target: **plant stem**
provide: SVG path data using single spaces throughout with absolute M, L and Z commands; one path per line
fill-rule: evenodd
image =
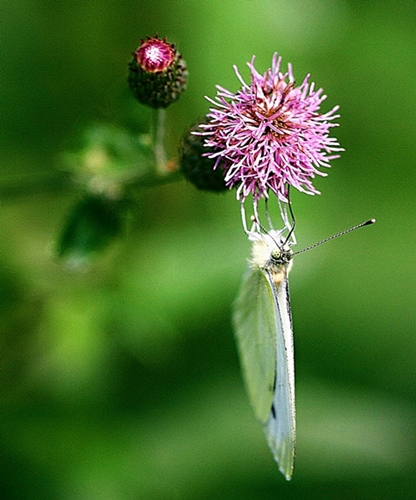
M 5 179 L 1 179 L 0 190 L 0 198 L 2 201 L 11 200 L 25 196 L 37 195 L 41 194 L 68 190 L 73 188 L 73 184 L 69 176 L 60 171 L 50 171 L 39 173 L 18 175 L 14 177 L 9 177 Z
M 164 146 L 165 126 L 165 122 L 166 110 L 163 108 L 157 108 L 154 113 L 153 127 L 154 155 L 155 153 L 156 170 L 157 174 L 162 175 L 166 174 L 166 170 L 165 166 L 167 161 L 166 154 Z

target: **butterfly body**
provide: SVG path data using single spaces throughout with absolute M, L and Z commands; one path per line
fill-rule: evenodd
M 251 405 L 258 420 L 262 423 L 269 446 L 280 469 L 287 479 L 291 477 L 293 469 L 295 442 L 294 359 L 292 324 L 287 277 L 292 265 L 293 252 L 282 236 L 282 232 L 273 230 L 266 234 L 252 233 L 248 236 L 253 241 L 252 254 L 234 309 L 234 322 L 242 370 Z

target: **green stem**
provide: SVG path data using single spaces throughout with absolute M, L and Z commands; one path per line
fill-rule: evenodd
M 127 184 L 129 187 L 138 188 L 143 188 L 154 187 L 171 183 L 176 182 L 183 180 L 183 174 L 178 170 L 174 172 L 164 172 L 163 176 L 156 176 L 152 173 L 147 174 L 142 176 L 136 180 Z
M 165 150 L 164 146 L 165 128 L 165 122 L 166 110 L 163 108 L 157 108 L 154 113 L 153 130 L 154 150 L 156 165 L 156 170 L 159 175 L 162 175 L 166 173 L 166 168 L 165 168 L 167 159 Z
M 0 188 L 0 198 L 2 201 L 11 200 L 25 196 L 36 195 L 52 192 L 64 191 L 73 188 L 73 183 L 69 176 L 60 171 L 49 171 L 51 172 L 38 173 L 34 174 L 18 175 L 16 177 L 1 179 Z

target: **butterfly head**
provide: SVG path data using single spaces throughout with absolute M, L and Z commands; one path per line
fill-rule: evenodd
M 269 253 L 269 257 L 264 267 L 270 274 L 271 277 L 276 288 L 286 279 L 292 266 L 292 260 L 294 253 L 289 244 L 285 241 L 280 240 L 278 244 L 277 241 Z
M 292 258 L 294 253 L 289 244 L 283 236 L 283 231 L 278 231 L 271 230 L 267 234 L 257 233 L 251 233 L 250 238 L 253 242 L 251 263 L 254 267 L 258 267 L 277 271 L 286 268 L 290 268 L 292 263 Z

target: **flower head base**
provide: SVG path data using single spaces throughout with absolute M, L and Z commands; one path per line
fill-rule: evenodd
M 338 105 L 326 114 L 319 114 L 320 103 L 327 97 L 322 94 L 322 89 L 315 90 L 314 83 L 309 84 L 309 74 L 300 86 L 296 87 L 291 66 L 285 74 L 280 72 L 281 59 L 275 52 L 272 62 L 272 68 L 267 70 L 264 75 L 259 74 L 254 67 L 254 57 L 248 65 L 251 71 L 251 85 L 245 83 L 235 66 L 234 70 L 242 85 L 241 89 L 235 94 L 217 85 L 217 95 L 215 99 L 207 98 L 214 106 L 207 115 L 209 122 L 200 126 L 204 130 L 199 133 L 205 137 L 205 146 L 214 149 L 213 153 L 205 153 L 211 158 L 215 158 L 215 168 L 224 169 L 226 185 L 230 188 L 237 187 L 237 198 L 242 202 L 251 194 L 256 208 L 259 199 L 268 197 L 270 190 L 277 195 L 279 201 L 288 203 L 289 186 L 309 194 L 319 194 L 311 180 L 317 175 L 327 175 L 317 169 L 321 167 L 330 167 L 329 161 L 339 156 L 330 153 L 342 151 L 336 139 L 328 136 L 330 128 L 338 125 L 330 122 L 340 116 L 336 114 Z
M 194 125 L 183 138 L 180 153 L 180 169 L 185 178 L 194 185 L 197 189 L 215 192 L 222 192 L 228 190 L 224 180 L 224 171 L 221 169 L 214 169 L 215 161 L 204 154 L 207 150 L 203 143 L 203 137 L 193 133 L 199 130 L 199 125 Z

